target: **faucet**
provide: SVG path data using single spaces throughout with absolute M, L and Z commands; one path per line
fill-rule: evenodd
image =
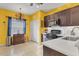
M 75 30 L 77 28 L 79 29 L 79 27 L 78 27 L 74 27 L 71 31 L 71 35 L 75 35 L 74 29 Z

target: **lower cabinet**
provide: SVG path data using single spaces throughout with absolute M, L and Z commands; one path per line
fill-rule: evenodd
M 49 48 L 45 46 L 43 46 L 43 56 L 67 56 L 59 52 Z

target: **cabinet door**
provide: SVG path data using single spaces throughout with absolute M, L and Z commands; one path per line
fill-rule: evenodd
M 50 15 L 50 18 L 53 22 L 55 19 L 55 22 L 58 18 L 58 13 L 57 13 Z
M 50 21 L 56 20 L 55 19 L 55 14 L 51 14 L 50 17 Z
M 71 11 L 71 24 L 72 26 L 76 26 L 79 25 L 79 6 L 72 8 Z
M 54 14 L 52 14 L 50 15 L 49 26 L 53 26 L 56 25 L 56 17 L 55 16 L 57 15 Z
M 65 10 L 63 11 L 58 13 L 58 18 L 60 21 L 60 25 L 63 26 L 69 26 L 70 24 L 70 10 Z
M 67 25 L 66 22 L 66 15 L 62 13 L 60 13 L 59 17 L 60 21 L 60 25 L 63 26 Z
M 54 15 L 56 21 L 57 21 L 59 17 L 58 18 L 58 13 L 57 13 L 55 14 Z
M 44 27 L 48 27 L 48 22 L 49 18 L 50 17 L 46 16 L 44 18 Z
M 66 22 L 66 26 L 70 26 L 71 24 L 70 13 L 70 9 L 66 9 L 68 10 L 65 10 Z

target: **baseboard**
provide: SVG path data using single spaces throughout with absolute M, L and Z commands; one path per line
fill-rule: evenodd
M 32 41 L 38 43 L 37 41 L 31 40 Z
M 31 40 L 30 41 L 35 43 L 40 46 L 43 45 L 38 42 Z

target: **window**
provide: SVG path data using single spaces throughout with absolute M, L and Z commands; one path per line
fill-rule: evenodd
M 26 31 L 26 22 L 23 20 L 10 19 L 9 22 L 9 30 L 10 34 L 9 32 L 10 36 L 13 36 L 13 34 L 24 34 Z

